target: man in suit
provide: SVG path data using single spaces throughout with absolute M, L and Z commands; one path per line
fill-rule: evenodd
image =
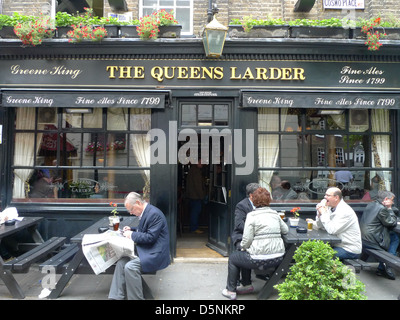
M 236 250 L 241 250 L 240 244 L 243 236 L 243 232 L 246 218 L 248 213 L 255 209 L 252 202 L 252 194 L 261 186 L 257 183 L 249 183 L 246 187 L 246 197 L 239 202 L 237 204 L 235 208 L 235 217 L 234 228 L 231 237 L 232 242 Z M 241 291 L 252 290 L 252 286 L 247 286 L 249 287 L 242 290 L 240 286 L 238 289 L 238 293 L 245 293 Z M 241 269 L 242 279 L 244 273 L 251 273 L 251 269 Z M 250 274 L 247 278 L 250 279 Z
M 132 259 L 127 257 L 123 257 L 117 262 L 109 294 L 109 299 L 122 300 L 122 299 L 135 300 L 144 300 L 143 293 L 141 273 L 145 273 L 154 272 L 166 268 L 170 263 L 169 238 L 167 223 L 164 215 L 159 209 L 144 201 L 140 195 L 134 192 L 127 194 L 124 205 L 130 214 L 139 217 L 140 222 L 137 228 L 123 227 L 123 235 L 135 242 L 135 247 L 138 255 Z

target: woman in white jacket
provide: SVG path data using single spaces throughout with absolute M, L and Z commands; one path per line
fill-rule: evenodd
M 284 243 L 280 235 L 288 233 L 288 226 L 282 220 L 276 211 L 269 208 L 271 197 L 269 192 L 264 188 L 258 188 L 253 194 L 253 203 L 256 208 L 255 210 L 247 214 L 241 245 L 241 250 L 232 252 L 229 258 L 228 265 L 228 276 L 226 289 L 222 290 L 223 295 L 232 300 L 236 300 L 236 294 L 250 293 L 254 290 L 250 277 L 246 279 L 243 278 L 241 286 L 237 287 L 240 268 L 255 269 L 265 269 L 277 266 L 282 261 L 285 250 Z

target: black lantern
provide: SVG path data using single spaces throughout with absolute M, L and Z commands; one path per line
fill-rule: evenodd
M 221 56 L 223 49 L 228 28 L 224 26 L 217 21 L 215 17 L 213 17 L 213 20 L 208 24 L 206 26 L 203 33 L 203 41 L 205 52 L 207 57 L 217 58 Z

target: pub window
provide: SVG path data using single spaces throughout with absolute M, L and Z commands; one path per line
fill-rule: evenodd
M 228 126 L 229 116 L 229 109 L 228 104 L 181 104 L 181 126 L 198 126 L 202 127 L 207 126 Z
M 91 113 L 69 113 L 66 108 L 16 108 L 13 156 L 13 171 L 14 175 L 13 192 L 13 201 L 46 201 L 68 202 L 68 199 L 86 199 L 90 202 L 94 199 L 109 199 L 122 198 L 131 191 L 145 193 L 149 186 L 150 172 L 150 142 L 145 138 L 151 127 L 151 109 L 131 108 L 94 108 Z
M 181 33 L 184 35 L 193 35 L 193 1 L 189 0 L 142 0 L 141 3 L 141 16 L 150 15 L 157 10 L 164 9 L 169 12 L 170 10 L 174 11 L 175 18 L 182 27 Z
M 370 110 L 366 109 L 331 111 L 327 110 L 313 109 L 258 108 L 258 160 L 259 180 L 260 184 L 270 190 L 275 201 L 309 201 L 322 199 L 328 186 L 337 186 L 341 189 L 346 200 L 368 201 L 374 199 L 378 190 L 393 190 L 392 138 L 393 118 L 390 110 Z M 335 173 L 340 171 L 349 171 L 353 179 L 340 178 Z

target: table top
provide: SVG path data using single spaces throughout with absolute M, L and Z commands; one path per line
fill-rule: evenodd
M 23 217 L 22 221 L 16 221 L 15 225 L 8 226 L 4 224 L 0 225 L 0 239 L 10 235 L 18 232 L 22 230 L 38 224 L 38 223 L 45 218 L 42 217 Z
M 339 243 L 341 242 L 340 238 L 335 235 L 329 234 L 326 230 L 322 229 L 307 231 L 307 233 L 298 233 L 295 227 L 291 227 L 289 222 L 288 224 L 289 230 L 288 234 L 282 236 L 283 240 L 287 243 L 299 243 L 310 240 L 320 240 L 324 242 L 333 243 Z M 307 229 L 307 223 L 304 219 L 300 219 L 299 223 L 299 227 L 303 227 Z
M 100 233 L 98 231 L 99 227 L 109 227 L 109 221 L 108 217 L 103 217 L 93 224 L 73 237 L 71 238 L 71 242 L 80 243 L 82 242 L 82 239 L 85 234 L 96 234 Z M 120 227 L 118 228 L 122 229 L 125 226 L 135 227 L 139 224 L 139 220 L 138 217 L 134 216 L 124 216 L 122 221 L 120 223 Z

